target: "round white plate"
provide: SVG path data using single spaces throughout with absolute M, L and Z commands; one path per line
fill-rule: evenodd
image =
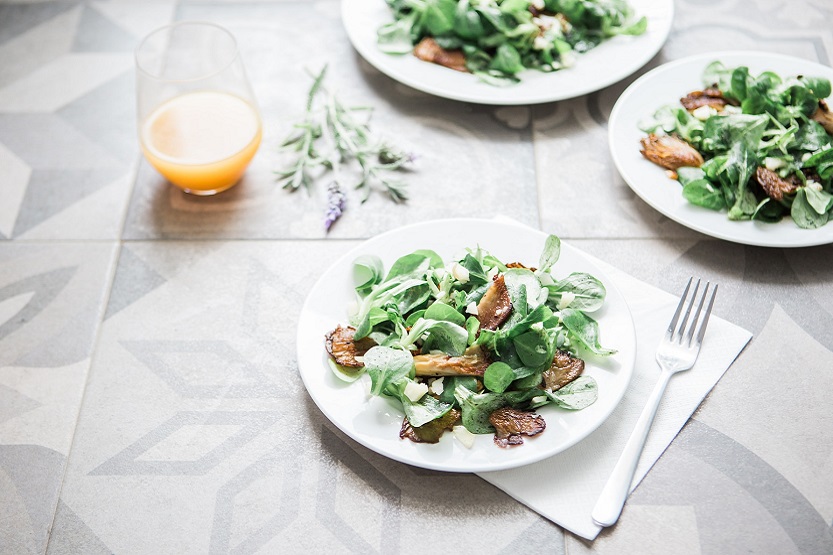
M 599 386 L 599 398 L 594 404 L 580 411 L 573 411 L 547 406 L 538 411 L 546 419 L 546 430 L 537 437 L 526 438 L 523 445 L 506 449 L 496 447 L 492 434 L 478 435 L 472 449 L 467 449 L 449 433 L 445 433 L 438 444 L 418 444 L 398 436 L 404 414 L 395 403 L 380 397 L 368 397 L 367 376 L 351 384 L 339 381 L 328 367 L 323 336 L 338 325 L 347 323 L 347 306 L 356 299 L 352 286 L 352 263 L 359 254 L 374 254 L 382 259 L 387 270 L 398 257 L 418 249 L 434 249 L 445 261 L 469 247 L 480 246 L 506 262 L 515 261 L 536 265 L 547 235 L 517 224 L 489 220 L 453 219 L 421 223 L 396 229 L 368 240 L 345 254 L 323 273 L 310 292 L 302 309 L 298 325 L 297 352 L 300 374 L 309 393 L 324 415 L 346 434 L 363 445 L 389 458 L 423 468 L 457 472 L 493 471 L 529 464 L 563 451 L 593 432 L 611 413 L 621 400 L 632 376 L 635 353 L 635 332 L 627 302 L 601 270 L 579 251 L 566 244 L 562 245 L 561 257 L 553 269 L 555 277 L 564 277 L 574 271 L 590 272 L 604 283 L 608 292 L 605 307 L 592 315 L 599 321 L 602 345 L 618 349 L 617 355 L 587 359 L 585 373 L 595 378 Z
M 522 105 L 556 101 L 580 96 L 606 87 L 630 75 L 649 61 L 660 49 L 666 40 L 672 25 L 674 10 L 673 0 L 629 0 L 638 16 L 645 15 L 649 22 L 646 32 L 637 37 L 623 36 L 615 37 L 584 54 L 578 55 L 574 67 L 551 73 L 529 70 L 520 74 L 521 82 L 515 85 L 503 87 L 486 84 L 473 75 L 459 72 L 431 63 L 422 61 L 411 55 L 390 55 L 379 50 L 377 43 L 377 30 L 381 25 L 393 21 L 393 16 L 384 0 L 342 0 L 342 18 L 349 38 L 362 57 L 383 73 L 404 84 L 427 93 L 442 97 L 475 103 L 501 105 Z
M 697 55 L 668 63 L 649 71 L 628 87 L 616 102 L 609 119 L 609 142 L 613 160 L 622 177 L 635 193 L 659 212 L 685 226 L 711 236 L 743 244 L 772 247 L 801 247 L 833 243 L 833 225 L 829 224 L 817 230 L 800 229 L 789 217 L 774 225 L 755 221 L 730 221 L 724 211 L 718 212 L 693 205 L 686 201 L 677 182 L 668 178 L 664 169 L 646 160 L 640 153 L 640 139 L 646 135 L 638 127 L 639 121 L 651 116 L 663 105 L 674 105 L 689 92 L 703 88 L 702 72 L 711 61 L 720 60 L 728 67 L 747 66 L 754 75 L 769 69 L 784 77 L 801 74 L 824 77 L 833 80 L 833 68 L 809 61 L 784 55 L 760 52 L 720 52 Z

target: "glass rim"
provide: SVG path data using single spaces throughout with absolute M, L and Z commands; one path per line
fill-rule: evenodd
M 212 22 L 199 20 L 189 20 L 176 22 L 159 27 L 148 33 L 140 42 L 134 51 L 134 60 L 137 71 L 147 77 L 157 81 L 162 81 L 174 83 L 183 83 L 199 81 L 220 74 L 236 62 L 240 56 L 237 40 L 233 34 L 226 28 L 218 24 Z M 232 50 L 232 54 L 228 62 L 215 70 L 198 76 L 178 79 L 172 78 L 165 78 L 150 71 L 143 67 L 139 59 L 141 50 L 151 38 L 162 32 L 172 30 L 178 27 L 183 27 L 185 26 L 194 26 L 211 27 L 219 31 L 231 40 Z

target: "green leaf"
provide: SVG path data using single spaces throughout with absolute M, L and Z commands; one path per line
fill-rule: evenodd
M 400 381 L 413 376 L 414 364 L 412 355 L 408 351 L 380 346 L 374 346 L 365 353 L 363 360 L 367 372 L 371 379 L 371 394 L 378 396 L 388 391 L 389 387 Z
M 413 254 L 426 257 L 429 261 L 429 268 L 439 268 L 444 267 L 444 263 L 442 259 L 435 251 L 428 249 L 420 249 L 411 254 Z
M 698 167 L 681 167 L 676 170 L 677 174 L 677 179 L 680 184 L 684 186 L 689 183 L 707 178 L 703 169 Z
M 549 347 L 548 336 L 543 330 L 530 329 L 514 338 L 513 341 L 517 354 L 525 366 L 536 368 L 549 364 L 552 359 L 552 353 Z
M 558 260 L 560 256 L 561 246 L 561 241 L 556 235 L 549 235 L 545 242 L 544 248 L 540 256 L 538 269 L 542 272 L 549 272 L 552 267 Z
M 803 76 L 798 79 L 809 89 L 816 100 L 825 99 L 830 96 L 833 91 L 831 88 L 831 81 L 825 78 L 808 76 Z
M 713 210 L 721 210 L 726 208 L 725 199 L 721 190 L 717 189 L 708 179 L 699 179 L 685 184 L 682 191 L 683 196 L 692 204 Z
M 461 408 L 461 419 L 464 426 L 471 432 L 475 434 L 483 434 L 493 432 L 494 428 L 489 421 L 489 416 L 496 410 L 506 405 L 506 401 L 501 394 L 493 393 L 485 393 L 477 394 L 462 385 L 458 385 L 455 389 L 455 396 Z
M 469 0 L 459 0 L 456 6 L 454 24 L 454 32 L 458 35 L 465 39 L 476 39 L 484 35 L 485 31 L 480 16 L 470 5 Z
M 411 31 L 412 21 L 408 20 L 399 20 L 401 21 L 392 22 L 382 26 L 377 31 L 377 43 L 380 50 L 386 54 L 397 55 L 402 55 L 411 53 L 414 46 L 411 37 Z
M 579 410 L 591 405 L 598 399 L 598 384 L 591 376 L 581 376 L 573 381 L 553 392 L 546 391 L 546 394 L 554 404 L 563 408 L 573 410 Z
M 478 383 L 476 378 L 469 376 L 447 376 L 443 378 L 443 390 L 439 397 L 441 401 L 449 404 L 456 405 L 455 390 L 458 385 L 463 387 L 471 391 L 475 391 L 478 387 Z
M 604 356 L 614 354 L 616 350 L 602 347 L 599 340 L 599 328 L 597 322 L 582 312 L 578 310 L 568 308 L 561 311 L 561 320 L 572 336 L 579 340 L 588 349 L 595 354 Z
M 510 75 L 516 74 L 524 69 L 520 54 L 516 48 L 510 44 L 506 43 L 498 46 L 495 56 L 490 64 L 490 68 Z
M 423 317 L 429 320 L 447 321 L 451 322 L 459 326 L 464 327 L 466 323 L 466 318 L 459 312 L 450 306 L 441 302 L 435 302 L 426 309 Z
M 484 386 L 491 391 L 498 393 L 503 393 L 506 389 L 516 377 L 512 368 L 506 363 L 498 361 L 489 365 L 485 371 L 483 379 Z
M 395 389 L 395 395 L 402 403 L 406 418 L 411 425 L 415 427 L 419 427 L 445 415 L 451 409 L 453 405 L 437 399 L 431 395 L 425 395 L 417 402 L 412 401 L 404 392 L 405 388 L 412 380 L 408 379 L 404 379 L 396 384 Z
M 487 284 L 489 281 L 485 270 L 480 262 L 475 257 L 468 253 L 460 263 L 468 272 L 469 284 L 478 285 Z
M 412 253 L 399 258 L 395 261 L 384 281 L 386 282 L 392 280 L 393 278 L 405 276 L 410 277 L 421 277 L 431 265 L 431 259 L 423 254 L 416 253 Z
M 504 281 L 514 309 L 521 309 L 524 313 L 537 307 L 545 300 L 544 289 L 539 279 L 531 270 L 522 268 L 509 268 L 503 273 Z M 522 287 L 525 288 L 525 298 L 527 307 L 521 308 L 519 301 Z
M 425 0 L 425 7 L 420 18 L 420 23 L 428 36 L 437 36 L 445 34 L 453 30 L 455 17 L 456 3 L 454 0 Z
M 825 225 L 828 221 L 828 215 L 818 213 L 808 200 L 806 186 L 798 189 L 791 208 L 791 216 L 794 221 L 800 228 L 807 229 L 816 229 Z
M 353 264 L 353 280 L 355 289 L 357 293 L 363 296 L 370 292 L 373 286 L 381 282 L 383 271 L 382 261 L 379 257 L 372 255 L 363 255 L 356 258 Z
M 402 340 L 400 346 L 405 349 L 409 349 L 421 338 L 426 334 L 430 335 L 424 340 L 423 351 L 440 350 L 452 356 L 462 355 L 468 345 L 469 334 L 466 329 L 449 321 L 423 319 L 417 321 L 408 333 L 407 337 Z
M 338 379 L 347 383 L 351 383 L 358 379 L 365 371 L 365 367 L 355 368 L 346 367 L 335 362 L 332 358 L 327 358 L 328 364 L 333 373 Z
M 597 310 L 603 306 L 606 295 L 606 290 L 603 284 L 596 278 L 588 273 L 574 272 L 564 279 L 559 281 L 553 286 L 548 287 L 549 291 L 549 300 L 557 307 L 566 292 L 574 297 L 568 306 L 574 309 L 590 312 Z
M 833 204 L 833 197 L 832 195 L 823 190 L 817 190 L 811 187 L 806 187 L 804 188 L 807 201 L 816 212 L 821 215 L 827 214 Z
M 477 332 L 479 329 L 480 323 L 478 319 L 474 316 L 469 316 L 466 320 L 465 326 L 468 332 L 468 339 L 467 343 L 470 345 L 474 343 L 477 336 Z

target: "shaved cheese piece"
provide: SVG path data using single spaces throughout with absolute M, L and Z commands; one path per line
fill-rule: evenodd
M 464 446 L 469 449 L 473 446 L 475 442 L 476 436 L 463 426 L 462 425 L 458 425 L 453 427 L 453 431 L 454 435 L 460 442 Z

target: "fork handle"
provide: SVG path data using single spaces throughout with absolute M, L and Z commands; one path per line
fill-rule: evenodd
M 598 525 L 604 527 L 613 525 L 619 518 L 625 501 L 629 493 L 634 474 L 659 405 L 672 373 L 663 370 L 657 383 L 647 402 L 623 451 L 591 514 L 593 521 Z

